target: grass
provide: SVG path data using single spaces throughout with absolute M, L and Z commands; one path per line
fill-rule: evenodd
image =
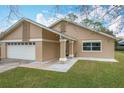
M 17 68 L 0 74 L 0 87 L 38 87 L 54 87 L 52 88 L 58 87 L 62 88 L 69 87 L 75 87 L 79 88 L 90 87 L 124 87 L 124 52 L 118 52 L 117 50 L 116 55 L 116 59 L 120 62 L 116 63 L 98 62 L 79 61 L 66 73 L 56 72 L 40 70 L 35 69 L 23 68 Z

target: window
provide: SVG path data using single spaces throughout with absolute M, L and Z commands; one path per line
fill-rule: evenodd
M 11 45 L 15 44 L 13 43 L 12 41 Z
M 7 43 L 7 45 L 10 45 L 10 43 Z
M 33 45 L 35 45 L 35 42 L 33 42 Z
M 24 42 L 22 42 L 21 45 L 24 45 Z
M 25 45 L 28 45 L 28 42 L 25 42 Z
M 8 42 L 7 45 L 35 45 L 35 42 Z
M 83 45 L 82 49 L 83 47 L 83 51 L 101 51 L 101 42 L 99 41 L 92 40 L 94 41 L 85 41 L 84 40 Z
M 18 43 L 18 45 L 21 45 L 21 43 Z
M 32 45 L 32 42 L 29 42 L 29 45 Z
M 17 45 L 16 41 L 14 44 L 15 45 Z

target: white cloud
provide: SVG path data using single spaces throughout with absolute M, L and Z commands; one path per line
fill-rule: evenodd
M 56 17 L 50 17 L 46 19 L 42 13 L 38 13 L 36 16 L 36 22 L 37 22 L 46 26 L 49 26 L 53 23 L 58 19 L 64 18 L 66 16 L 62 14 L 56 14 Z
M 57 13 L 59 14 L 56 14 L 56 17 L 59 19 L 64 18 L 66 16 L 62 14 Z
M 37 22 L 46 26 L 50 25 L 49 24 L 46 19 L 43 15 L 43 14 L 40 13 L 36 15 L 36 22 Z
M 57 19 L 53 17 L 49 17 L 51 18 L 48 18 L 49 25 L 53 24 Z

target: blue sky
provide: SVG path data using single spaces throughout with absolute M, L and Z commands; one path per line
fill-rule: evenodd
M 51 5 L 20 5 L 22 6 L 17 6 L 19 7 L 19 11 L 21 15 L 21 17 L 25 17 L 31 19 L 35 21 L 39 20 L 43 20 L 42 23 L 42 24 L 47 25 L 49 25 L 45 22 L 43 21 L 46 21 L 51 18 L 57 13 L 55 13 L 56 9 L 55 11 L 55 6 L 53 5 L 49 6 Z M 9 10 L 8 6 L 1 5 L 0 8 L 0 14 L 1 12 L 0 16 L 0 20 L 2 23 L 0 25 L 0 29 L 5 29 L 7 28 L 18 20 L 19 20 L 19 18 L 15 18 L 11 20 L 13 22 L 7 23 L 6 20 L 7 19 L 6 16 L 8 16 L 10 10 Z M 61 6 L 61 11 L 60 11 L 62 16 L 64 16 L 70 12 L 73 11 L 71 12 L 76 12 L 75 9 L 76 6 L 65 6 Z M 37 16 L 41 16 L 43 18 L 38 19 L 37 20 Z M 64 8 L 66 7 L 66 9 Z
M 53 15 L 55 11 L 52 9 L 56 9 L 54 7 L 56 6 L 44 5 L 21 5 L 23 6 L 19 6 L 19 9 L 20 11 L 24 16 L 25 17 L 35 20 L 36 19 L 36 15 L 39 13 L 42 13 L 45 17 L 47 20 L 48 16 L 49 18 L 52 13 Z M 6 16 L 7 16 L 7 15 L 9 11 L 10 10 L 6 7 L 8 6 L 0 6 L 0 10 L 1 14 L 0 19 L 1 19 Z M 61 12 L 63 14 L 65 14 L 71 11 L 75 11 L 74 8 L 75 7 L 77 6 L 60 6 L 62 7 Z M 66 10 L 63 8 L 67 7 Z
M 19 7 L 21 14 L 22 14 L 26 17 L 30 18 L 34 20 L 36 16 L 37 13 L 43 13 L 44 10 L 46 10 L 48 9 L 46 8 L 50 6 L 20 6 Z M 1 15 L 0 18 L 1 19 L 4 17 L 8 15 L 9 9 L 8 10 L 7 6 L 0 6 Z
M 19 6 L 19 10 L 21 15 L 21 17 L 25 17 L 33 20 L 47 26 L 51 24 L 57 20 L 57 19 L 64 18 L 67 14 L 71 12 L 75 13 L 78 17 L 79 18 L 75 21 L 78 23 L 80 23 L 85 17 L 85 15 L 80 13 L 80 12 L 75 9 L 78 6 L 68 5 L 70 6 L 63 5 L 65 6 L 61 6 L 61 10 L 58 12 L 57 13 L 54 5 L 51 6 L 47 5 L 21 5 L 23 6 Z M 8 16 L 9 10 L 10 9 L 6 6 L 2 5 L 0 7 L 0 31 L 2 31 L 6 29 L 18 20 L 20 19 L 18 18 L 16 18 L 12 19 L 10 23 L 6 22 L 6 18 L 4 17 Z M 106 16 L 104 22 L 103 20 L 103 24 L 107 27 L 107 24 L 108 25 L 119 19 L 120 20 L 111 26 L 107 28 L 114 31 L 119 31 L 119 26 L 124 15 L 124 10 L 121 15 L 119 16 L 120 17 L 113 20 L 110 20 L 110 16 Z M 96 6 L 98 7 L 97 12 L 94 19 L 94 14 L 96 11 L 97 10 L 92 10 L 90 14 L 90 18 L 96 20 L 97 20 L 98 15 L 99 16 L 104 15 L 104 13 L 105 13 L 107 9 L 111 9 L 113 7 L 111 6 Z M 120 32 L 124 32 L 124 28 L 123 31 Z

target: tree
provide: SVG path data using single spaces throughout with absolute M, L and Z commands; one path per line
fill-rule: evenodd
M 90 5 L 80 5 L 76 7 L 77 11 L 79 11 L 82 16 L 83 14 L 85 18 L 88 19 L 90 15 L 89 15 L 92 10 L 92 6 Z
M 22 16 L 19 10 L 19 6 L 15 5 L 10 5 L 8 6 L 7 6 L 9 10 L 7 17 L 8 20 L 11 20 L 15 18 L 19 18 L 22 17 Z
M 113 31 L 111 31 L 108 29 L 104 27 L 99 31 L 110 35 L 113 35 L 114 37 Z
M 6 7 L 8 8 L 8 12 L 6 16 L 3 17 L 0 21 L 0 29 L 4 30 L 2 29 L 4 28 L 5 29 L 7 27 L 11 24 L 12 24 L 12 21 L 19 18 L 23 17 L 24 16 L 20 13 L 19 6 L 13 5 L 7 5 Z
M 98 31 L 102 31 L 104 28 L 102 23 L 101 22 L 97 22 L 97 21 L 93 23 L 94 27 L 94 29 Z
M 116 5 L 108 6 L 110 5 L 100 6 L 97 5 L 93 6 L 88 6 L 84 5 L 82 6 L 77 6 L 77 11 L 79 11 L 79 12 L 84 18 L 85 19 L 91 19 L 89 20 L 85 20 L 87 21 L 94 20 L 94 21 L 102 23 L 102 25 L 108 28 L 112 25 L 113 25 L 120 21 L 121 20 L 123 20 L 123 18 L 116 20 L 117 18 L 123 14 L 124 14 L 124 6 L 120 5 Z M 118 28 L 118 31 L 115 33 L 118 33 L 124 30 L 124 26 L 122 26 L 123 22 L 124 21 L 121 21 L 117 28 Z M 95 24 L 99 24 L 100 27 L 100 24 L 98 23 Z M 115 20 L 117 21 L 114 21 Z
M 88 27 L 93 28 L 94 23 L 93 20 L 91 20 L 87 18 L 83 20 L 82 20 L 80 24 L 85 26 Z
M 84 19 L 84 21 L 83 19 L 81 23 L 83 26 L 87 26 L 86 27 L 94 29 L 96 31 L 102 32 L 106 33 L 110 35 L 113 35 L 113 32 L 104 27 L 102 23 L 100 22 L 94 21 L 90 19 Z
M 66 20 L 67 19 L 73 22 L 78 18 L 76 14 L 72 13 L 70 13 L 66 16 Z

